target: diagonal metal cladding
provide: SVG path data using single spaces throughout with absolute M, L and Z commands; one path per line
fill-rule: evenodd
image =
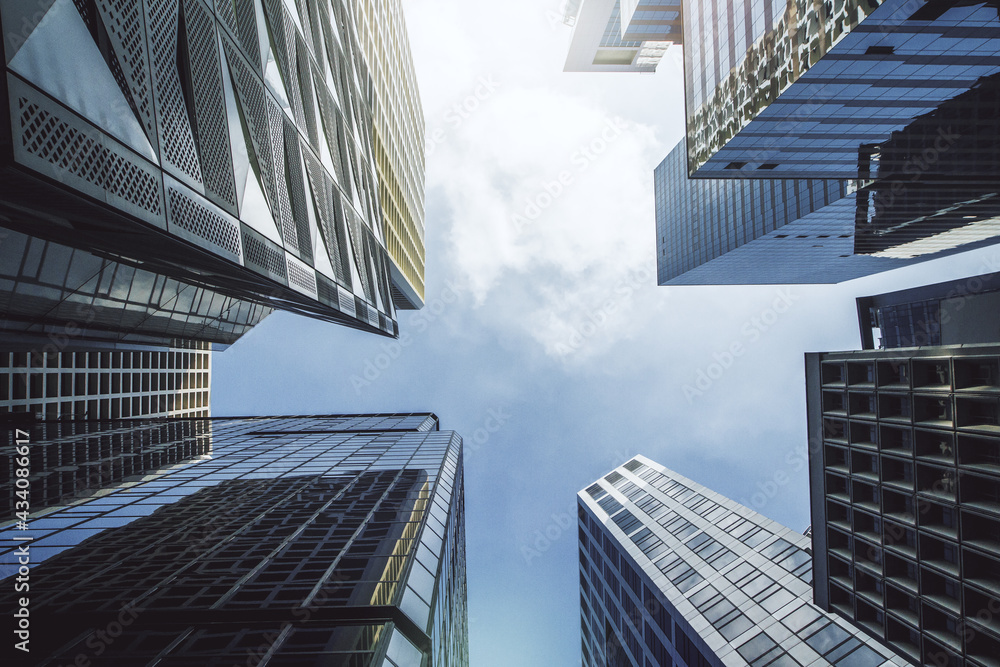
M 351 245 L 354 255 L 355 264 L 362 282 L 362 286 L 366 300 L 373 304 L 374 300 L 374 288 L 370 270 L 370 263 L 364 236 L 366 232 L 360 218 L 351 206 L 345 206 L 344 210 L 348 223 L 348 229 L 351 239 Z
M 276 203 L 278 199 L 275 185 L 274 160 L 272 156 L 272 146 L 264 86 L 250 70 L 243 57 L 225 38 L 223 42 L 232 80 L 235 84 L 241 120 L 248 131 L 251 151 L 251 161 L 262 182 L 264 191 L 273 217 L 278 217 Z
M 296 253 L 300 251 L 298 241 L 298 233 L 296 229 L 289 192 L 288 173 L 289 166 L 286 160 L 284 127 L 286 116 L 277 103 L 269 96 L 265 95 L 265 106 L 269 123 L 269 133 L 271 144 L 271 155 L 274 162 L 274 182 L 276 199 L 272 206 L 275 211 L 276 217 L 280 222 L 282 237 L 286 248 Z
M 319 221 L 321 235 L 334 269 L 338 282 L 346 286 L 351 286 L 349 261 L 345 254 L 347 247 L 347 242 L 341 217 L 334 209 L 339 204 L 333 183 L 329 180 L 321 163 L 307 150 L 304 154 L 306 161 L 307 173 L 315 207 Z
M 193 93 L 195 135 L 204 172 L 206 193 L 210 199 L 233 215 L 237 215 L 235 180 L 224 97 L 215 23 L 212 17 L 198 0 L 183 0 L 186 34 L 186 45 L 190 55 L 186 75 L 190 77 L 190 89 Z
M 343 184 L 345 180 L 342 159 L 338 144 L 338 126 L 337 119 L 338 111 L 333 98 L 326 86 L 317 86 L 316 90 L 318 94 L 322 126 L 323 139 L 326 144 L 333 167 L 334 176 L 338 184 Z
M 148 0 L 145 4 L 149 29 L 148 34 L 152 58 L 153 85 L 158 121 L 158 141 L 164 166 L 172 168 L 179 178 L 198 190 L 202 190 L 203 180 L 201 167 L 178 68 L 179 48 L 179 0 Z
M 306 198 L 305 183 L 303 178 L 302 157 L 299 135 L 293 123 L 288 118 L 283 118 L 283 124 L 286 167 L 286 186 L 288 190 L 293 214 L 292 222 L 295 230 L 300 258 L 313 265 L 313 256 L 311 239 L 310 216 L 307 210 L 308 204 Z
M 128 0 L 96 0 L 96 6 L 107 39 L 111 47 L 111 69 L 137 118 L 140 122 L 155 153 L 159 153 L 154 110 L 152 85 L 150 73 L 150 58 L 147 46 L 146 30 L 141 4 Z

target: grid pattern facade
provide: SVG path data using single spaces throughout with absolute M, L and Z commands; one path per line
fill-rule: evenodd
M 807 538 L 642 457 L 636 457 L 578 494 L 583 665 L 587 667 L 634 666 L 681 667 L 793 665 L 840 665 L 847 667 L 909 664 L 838 617 L 824 612 L 810 602 L 812 571 Z
M 48 352 L 0 352 L 0 415 L 11 412 L 29 412 L 42 419 L 111 419 L 145 417 L 210 417 L 211 352 L 204 343 L 161 350 L 105 350 Z
M 271 312 L 270 308 L 211 289 L 86 251 L 0 227 L 0 330 L 9 344 L 18 339 L 48 349 L 63 349 L 72 341 L 98 341 L 108 343 L 137 343 L 170 346 L 175 339 L 199 340 L 222 344 L 231 344 Z
M 685 144 L 682 140 L 654 171 L 656 216 L 658 285 L 834 283 L 905 265 L 905 260 L 855 254 L 855 200 L 844 181 L 740 178 L 724 179 L 688 179 Z
M 32 536 L 32 618 L 37 620 L 39 665 L 64 664 L 82 653 L 95 664 L 207 665 L 211 664 L 312 665 L 459 666 L 468 665 L 461 440 L 454 432 L 439 431 L 433 414 L 172 420 L 166 424 L 197 430 L 211 453 L 105 488 L 105 493 L 29 518 L 27 531 L 4 530 L 0 558 L 5 576 L 17 571 L 13 537 Z M 165 423 L 147 420 L 136 422 L 91 422 L 91 437 L 113 440 L 144 429 L 164 430 Z M 30 447 L 70 434 L 71 424 L 49 423 L 33 426 Z M 109 643 L 100 638 L 107 621 L 129 617 L 122 636 Z
M 138 3 L 103 0 L 58 0 L 40 11 L 15 0 L 0 1 L 0 22 L 20 39 L 4 41 L 8 121 L 2 129 L 9 152 L 3 156 L 4 179 L 12 185 L 0 203 L 20 231 L 86 249 L 97 249 L 142 263 L 150 270 L 260 303 L 390 336 L 396 333 L 373 138 L 373 83 L 347 3 L 340 0 L 237 0 L 215 3 L 202 0 L 144 0 Z
M 670 2 L 666 0 L 622 0 L 620 4 L 621 14 L 622 37 L 626 40 L 682 42 L 681 6 L 679 2 Z
M 379 195 L 387 250 L 393 263 L 392 285 L 397 307 L 405 309 L 422 307 L 424 297 L 425 235 L 425 127 L 422 107 L 400 0 L 361 0 L 350 4 L 361 47 L 367 61 L 374 86 L 375 102 L 373 110 L 375 159 L 379 182 Z
M 145 476 L 156 476 L 158 471 L 211 456 L 210 428 L 203 422 L 179 420 L 150 423 L 131 429 L 120 429 L 109 436 L 103 431 L 99 422 L 81 421 L 68 421 L 55 426 L 42 426 L 46 439 L 30 448 L 28 487 L 17 484 L 15 465 L 17 461 L 16 439 L 5 440 L 0 454 L 3 470 L 0 486 L 0 504 L 6 521 L 21 505 L 17 501 L 27 499 L 31 508 L 36 511 L 70 504 L 90 496 L 106 494 L 108 489 L 125 486 Z
M 851 620 L 919 664 L 958 666 L 994 667 L 1000 655 L 1000 556 L 1000 349 L 996 346 L 967 346 L 811 354 L 806 359 L 810 437 L 810 472 L 817 603 Z
M 793 0 L 754 1 L 699 0 L 685 4 L 684 18 L 685 62 L 689 171 L 722 177 L 727 169 L 758 171 L 764 163 L 775 164 L 766 177 L 856 178 L 867 149 L 887 141 L 890 135 L 976 85 L 980 78 L 1000 72 L 1000 18 L 993 3 L 913 3 L 906 0 L 861 0 L 809 5 Z M 983 150 L 995 150 L 996 133 L 984 137 Z M 925 161 L 912 163 L 918 173 L 928 171 Z M 976 174 L 975 160 L 965 166 Z M 933 141 L 920 149 L 933 148 Z

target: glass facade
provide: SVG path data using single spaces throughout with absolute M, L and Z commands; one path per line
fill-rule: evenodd
M 852 667 L 905 665 L 909 663 L 847 623 L 811 604 L 812 567 L 808 539 L 643 457 L 635 458 L 578 493 L 582 645 L 584 667 L 679 667 L 833 665 Z
M 857 298 L 857 304 L 863 349 L 995 343 L 1000 339 L 1000 273 L 991 273 L 889 293 Z
M 43 423 L 26 428 L 32 468 L 52 463 L 36 455 L 58 443 L 77 445 L 89 441 L 97 448 L 138 441 L 183 449 L 180 455 L 106 481 L 100 489 L 41 510 L 32 487 L 30 516 L 2 525 L 0 566 L 5 577 L 17 574 L 19 546 L 30 553 L 32 656 L 54 664 L 73 663 L 81 655 L 93 664 L 221 665 L 225 664 L 441 666 L 468 665 L 461 440 L 454 432 L 440 431 L 434 414 L 404 414 Z M 3 456 L 12 462 L 18 442 L 12 430 Z M 5 604 L 14 605 L 12 585 L 1 594 Z
M 4 29 L 5 122 L 0 125 L 0 171 L 7 186 L 0 205 L 7 227 L 46 240 L 112 257 L 199 288 L 389 336 L 397 334 L 390 280 L 392 262 L 386 248 L 376 156 L 371 67 L 364 58 L 349 6 L 340 0 L 206 2 L 202 0 L 62 1 L 29 6 L 17 0 L 0 0 L 0 21 Z
M 357 29 L 360 47 L 367 61 L 374 88 L 373 124 L 374 128 L 373 142 L 386 247 L 392 262 L 392 287 L 395 305 L 402 310 L 423 306 L 425 253 L 424 239 L 425 123 L 400 0 L 357 0 L 348 3 Z
M 91 349 L 87 351 L 15 352 L 0 352 L 0 415 L 12 412 L 30 413 L 40 419 L 113 419 L 135 417 L 210 417 L 211 353 L 206 344 L 177 342 L 176 346 L 159 350 L 142 349 L 128 350 Z
M 197 340 L 229 345 L 272 312 L 271 308 L 212 289 L 190 283 L 128 263 L 0 227 L 3 237 L 0 243 L 0 329 L 6 345 L 27 344 L 41 350 L 62 350 L 70 346 L 88 343 L 173 345 L 177 339 Z
M 685 143 L 681 141 L 654 171 L 656 214 L 658 281 L 659 285 L 835 283 L 902 266 L 913 260 L 855 254 L 856 200 L 844 181 L 826 180 L 740 178 L 718 179 L 691 179 L 687 176 Z
M 994 344 L 812 354 L 806 355 L 807 399 L 810 440 L 810 475 L 816 603 L 850 620 L 915 662 L 926 665 L 994 667 L 1000 654 L 1000 627 L 995 621 L 1000 599 L 1000 348 Z
M 695 45 L 685 53 L 689 169 L 692 174 L 722 176 L 729 170 L 757 171 L 765 163 L 774 165 L 766 177 L 856 178 L 865 148 L 885 143 L 891 136 L 1000 71 L 1000 18 L 991 3 L 915 3 L 904 0 L 853 0 L 830 4 L 810 4 L 798 0 L 730 3 L 719 0 L 698 0 L 685 5 L 685 43 Z M 984 136 L 988 154 L 997 137 L 992 132 Z M 971 173 L 983 173 L 975 159 L 966 163 Z M 936 135 L 921 150 L 932 148 Z

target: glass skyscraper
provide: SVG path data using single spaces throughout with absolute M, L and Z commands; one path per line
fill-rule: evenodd
M 20 262 L 4 265 L 16 294 L 34 296 L 30 284 L 37 282 L 64 293 L 51 296 L 59 304 L 73 291 L 75 301 L 107 295 L 106 278 L 92 282 L 95 261 L 135 273 L 114 291 L 115 298 L 127 297 L 134 313 L 154 315 L 136 324 L 135 334 L 230 342 L 275 307 L 389 336 L 397 335 L 391 277 L 422 275 L 422 246 L 408 266 L 394 267 L 389 247 L 383 210 L 405 209 L 406 228 L 422 240 L 422 143 L 418 141 L 419 102 L 411 76 L 406 92 L 385 83 L 381 49 L 393 51 L 387 60 L 410 62 L 405 38 L 363 49 L 351 4 L 338 0 L 240 0 L 214 3 L 203 0 L 143 0 L 139 2 L 59 0 L 28 4 L 15 0 L 0 0 L 0 24 L 4 31 L 3 113 L 0 125 L 0 173 L 5 184 L 0 210 L 8 231 L 44 240 L 64 271 L 38 274 L 39 252 L 25 250 Z M 404 131 L 376 132 L 374 118 L 405 102 L 409 122 Z M 183 322 L 187 313 L 202 319 L 199 330 L 178 335 L 169 324 L 174 314 Z M 13 299 L 4 303 L 11 323 L 39 316 Z M 392 19 L 394 34 L 402 30 L 400 14 L 383 12 L 364 25 L 368 32 L 386 27 L 374 22 Z M 65 262 L 72 251 L 80 258 L 79 272 L 65 273 Z M 65 325 L 68 319 L 56 309 L 49 326 Z M 400 226 L 394 213 L 388 228 Z
M 836 615 L 825 612 L 812 603 L 812 568 L 809 539 L 639 455 L 578 493 L 582 645 L 584 667 L 642 667 L 795 666 L 888 667 L 910 663 Z
M 94 420 L 145 417 L 210 417 L 211 353 L 207 344 L 179 342 L 173 347 L 156 350 L 147 348 L 125 349 L 70 349 L 62 351 L 0 351 L 0 415 L 12 412 L 30 413 L 41 419 L 66 419 L 71 417 Z
M 946 282 L 877 295 L 858 297 L 857 301 L 862 347 L 866 349 L 972 344 L 984 344 L 1000 342 L 1000 273 L 990 273 Z
M 125 475 L 44 504 L 31 486 L 29 515 L 5 523 L 2 534 L 3 605 L 8 610 L 18 605 L 14 582 L 19 575 L 30 578 L 31 658 L 34 664 L 70 664 L 85 658 L 90 664 L 225 665 L 382 665 L 398 667 L 462 666 L 468 664 L 461 437 L 440 429 L 435 415 L 420 414 L 67 422 L 42 422 L 12 433 L 4 449 L 5 471 L 19 464 L 16 448 L 29 441 L 31 479 L 71 463 L 48 455 L 129 447 Z M 179 453 L 139 469 L 131 465 L 168 446 Z
M 424 242 L 425 126 L 418 85 L 411 55 L 401 0 L 354 0 L 348 4 L 356 26 L 360 47 L 366 59 L 374 88 L 373 123 L 373 145 L 386 247 L 392 261 L 390 286 L 396 307 L 402 309 L 421 308 L 424 297 L 425 246 Z
M 693 0 L 684 6 L 685 62 L 689 172 L 724 177 L 727 171 L 770 170 L 769 177 L 858 178 L 859 159 L 924 117 L 1000 72 L 1000 17 L 992 3 L 915 3 L 904 0 L 852 0 L 826 5 L 804 6 L 794 0 Z M 954 154 L 956 159 L 912 161 L 912 172 L 963 171 L 976 178 L 983 175 L 982 160 Z M 996 114 L 982 114 L 985 145 L 977 153 L 992 164 L 991 173 L 995 177 Z M 954 131 L 940 135 L 936 130 L 922 138 L 920 150 L 936 146 L 939 155 L 953 139 Z M 919 150 L 903 159 L 919 158 Z
M 1000 380 L 1000 347 L 995 344 L 908 348 L 808 354 L 806 358 L 810 483 L 816 604 L 851 620 L 920 665 L 995 667 L 1000 655 Z
M 681 141 L 654 171 L 656 218 L 658 285 L 835 283 L 906 265 L 913 260 L 855 254 L 856 196 L 845 181 L 810 179 L 723 178 L 697 179 L 688 178 L 685 142 Z
M 795 267 L 816 265 L 817 282 L 833 282 L 900 266 L 907 260 L 920 260 L 995 243 L 1000 237 L 1000 121 L 996 112 L 1000 92 L 1000 17 L 993 4 L 915 3 L 908 0 L 857 0 L 806 6 L 796 0 L 693 0 L 684 5 L 686 117 L 686 163 L 678 170 L 695 179 L 753 180 L 824 179 L 847 181 L 845 198 L 812 217 L 800 218 L 803 227 L 782 238 L 804 239 L 802 243 L 752 244 L 686 278 L 696 284 L 735 282 L 741 271 L 748 277 L 742 282 L 773 282 L 767 272 L 753 272 L 762 265 L 791 269 L 778 281 L 797 282 Z M 715 220 L 711 203 L 700 210 L 702 235 L 729 229 L 727 219 Z M 677 191 L 700 188 L 677 180 L 664 200 L 667 211 L 677 208 Z M 692 242 L 674 237 L 675 245 Z M 724 206 L 740 209 L 739 201 Z

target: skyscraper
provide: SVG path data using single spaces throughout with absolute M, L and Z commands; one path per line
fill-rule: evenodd
M 571 45 L 564 69 L 569 72 L 599 71 L 612 72 L 653 72 L 669 45 L 682 42 L 681 3 L 677 0 L 582 0 L 566 6 L 565 22 L 574 26 Z
M 0 415 L 11 412 L 28 412 L 42 419 L 71 418 L 97 420 L 144 417 L 210 417 L 211 353 L 207 344 L 179 342 L 176 346 L 160 350 L 147 348 L 123 349 L 89 349 L 71 348 L 61 351 L 40 352 L 36 351 L 0 352 Z
M 86 659 L 92 664 L 313 664 L 462 666 L 468 664 L 464 542 L 463 468 L 460 436 L 440 429 L 434 414 L 413 414 L 89 422 L 89 439 L 109 445 L 147 431 L 178 440 L 197 439 L 207 454 L 169 463 L 162 468 L 112 482 L 91 496 L 64 500 L 58 509 L 9 523 L 3 533 L 3 573 L 13 577 L 18 567 L 15 552 L 22 546 L 30 559 L 31 659 L 61 664 Z M 27 436 L 32 451 L 48 442 L 80 440 L 78 423 L 38 423 Z M 18 602 L 13 584 L 0 593 L 5 609 L 16 609 Z
M 997 163 L 992 145 L 996 138 L 996 116 L 987 112 L 996 93 L 989 89 L 971 93 L 976 102 L 963 94 L 986 83 L 1000 71 L 1000 17 L 992 4 L 971 6 L 949 3 L 916 4 L 903 0 L 847 1 L 803 11 L 793 2 L 693 0 L 684 6 L 685 75 L 689 172 L 724 177 L 727 171 L 756 171 L 767 162 L 769 177 L 858 178 L 860 165 L 874 155 L 881 169 L 911 166 L 906 176 L 939 172 L 995 180 Z M 877 147 L 900 133 L 919 141 L 921 147 L 881 163 Z M 937 110 L 948 101 L 965 108 L 964 122 L 952 117 L 950 133 L 948 123 L 925 134 Z M 987 144 L 970 155 L 946 150 L 953 144 L 975 141 L 964 129 L 970 122 Z M 936 147 L 936 154 L 917 161 L 923 149 Z
M 723 178 L 693 179 L 688 177 L 686 148 L 683 139 L 654 171 L 656 214 L 658 285 L 835 283 L 906 265 L 914 260 L 855 254 L 855 197 L 846 181 L 810 179 Z
M 390 287 L 396 307 L 400 309 L 419 308 L 423 306 L 425 253 L 424 238 L 425 129 L 422 107 L 400 0 L 358 0 L 348 4 L 358 31 L 360 47 L 368 63 L 374 89 L 373 122 L 373 143 L 386 248 L 392 261 Z
M 909 348 L 808 354 L 806 358 L 810 483 L 816 604 L 856 623 L 913 661 L 925 665 L 994 667 L 1000 654 L 1000 464 L 1000 347 L 995 344 Z
M 223 342 L 256 323 L 274 307 L 391 336 L 397 333 L 390 279 L 391 269 L 382 210 L 395 186 L 380 181 L 374 124 L 373 63 L 365 59 L 352 13 L 341 0 L 290 2 L 265 0 L 207 3 L 202 0 L 147 0 L 123 4 L 99 0 L 45 0 L 41 5 L 1 0 L 0 17 L 4 33 L 3 116 L 0 121 L 0 172 L 6 185 L 0 204 L 4 225 L 12 231 L 39 238 L 66 256 L 68 247 L 146 273 L 137 302 L 145 298 L 152 313 L 160 307 L 157 294 L 143 294 L 149 282 L 173 280 L 201 296 L 227 302 L 210 314 L 234 320 L 226 335 L 205 327 L 202 339 Z M 409 230 L 422 226 L 422 198 L 415 197 L 423 168 L 397 176 L 406 182 Z M 409 139 L 392 147 L 390 163 L 422 164 L 422 146 Z M 396 100 L 393 87 L 381 86 L 377 104 L 389 108 L 404 100 L 411 115 L 419 116 L 419 101 L 412 90 Z M 99 296 L 103 284 L 86 284 L 84 275 L 70 274 L 64 287 Z M 165 333 L 167 319 L 142 321 L 143 334 Z M 391 44 L 396 60 L 409 58 L 405 39 Z M 12 279 L 42 279 L 30 271 L 33 255 Z M 14 321 L 26 316 L 11 305 Z M 189 312 L 205 317 L 193 302 Z M 58 286 L 58 276 L 44 276 Z
M 819 275 L 842 274 L 845 279 L 996 242 L 1000 237 L 1000 155 L 996 150 L 1000 127 L 995 111 L 1000 93 L 1000 17 L 993 5 L 972 6 L 892 0 L 869 2 L 851 0 L 804 10 L 797 2 L 693 0 L 684 7 L 686 118 L 686 163 L 680 171 L 693 178 L 773 180 L 802 179 L 848 180 L 845 196 L 832 208 L 800 220 L 803 228 L 784 238 L 810 239 L 799 243 L 750 245 L 690 278 L 701 282 L 742 272 L 750 275 L 762 259 L 777 267 L 817 264 Z M 677 178 L 657 207 L 676 208 L 677 191 L 700 188 Z M 714 219 L 709 210 L 697 212 L 707 218 L 700 231 L 707 235 L 726 225 L 726 218 Z M 743 282 L 772 282 L 766 272 Z M 792 269 L 788 282 L 800 282 Z M 725 203 L 739 210 L 742 203 Z
M 841 618 L 825 612 L 812 603 L 810 540 L 640 455 L 605 476 L 578 494 L 583 665 L 587 667 L 664 666 L 694 667 L 788 665 L 858 667 L 904 665 L 909 663 Z

